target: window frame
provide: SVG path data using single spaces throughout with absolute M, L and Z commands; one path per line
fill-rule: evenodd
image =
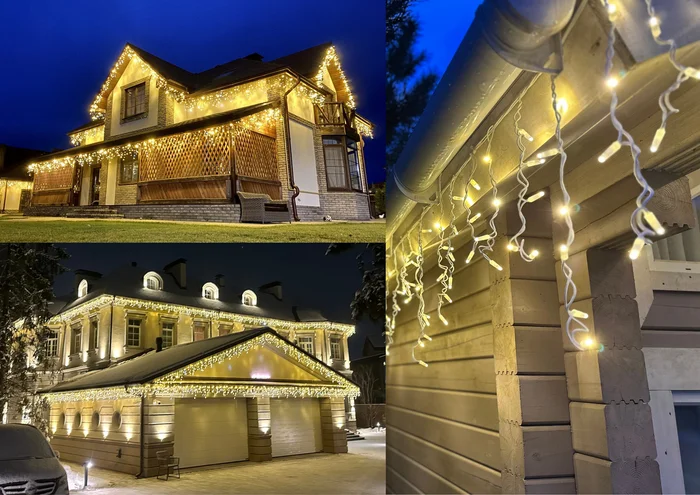
M 324 164 L 324 168 L 326 175 L 326 183 L 328 192 L 356 192 L 363 193 L 362 164 L 360 157 L 361 151 L 360 142 L 353 139 L 351 140 L 356 146 L 355 152 L 357 160 L 357 164 L 359 189 L 357 189 L 353 186 L 352 179 L 350 172 L 350 163 L 348 149 L 348 137 L 344 135 L 329 135 L 327 136 L 322 136 L 322 141 Z M 343 163 L 346 183 L 348 187 L 334 187 L 329 185 L 328 162 L 326 152 L 326 147 L 337 147 L 342 149 Z M 336 139 L 341 141 L 337 144 L 326 144 L 325 139 Z
M 175 345 L 176 345 L 176 340 L 177 322 L 170 320 L 162 320 L 160 326 L 160 336 L 162 339 L 162 348 L 166 349 Z M 170 345 L 166 345 L 164 334 L 165 329 L 171 332 L 170 339 Z M 166 325 L 172 327 L 166 329 Z
M 130 158 L 119 158 L 118 177 L 118 185 L 130 185 L 137 184 L 139 180 L 139 173 L 140 163 L 138 155 L 136 157 Z M 135 168 L 132 166 L 132 180 L 124 180 L 123 175 L 123 167 L 126 160 L 134 160 L 135 164 L 136 164 Z M 133 178 L 133 171 L 135 170 L 135 178 Z
M 315 355 L 315 340 L 314 335 L 301 335 L 297 334 L 297 346 L 304 351 L 313 356 Z M 302 339 L 308 339 L 308 342 L 304 342 L 310 344 L 310 350 L 304 347 L 302 343 Z
M 99 348 L 99 332 L 100 328 L 98 316 L 94 316 L 89 319 L 89 341 L 88 345 L 90 350 L 95 350 Z
M 83 328 L 82 324 L 71 325 L 70 346 L 70 355 L 79 355 L 82 351 L 82 334 Z M 77 346 L 76 345 L 76 338 L 78 339 Z
M 194 320 L 192 326 L 192 340 L 193 342 L 197 341 L 195 338 L 196 327 L 203 327 L 203 338 L 200 340 L 205 340 L 209 338 L 210 334 L 210 328 L 211 326 L 209 321 L 201 320 Z
M 225 335 L 229 335 L 233 333 L 234 333 L 234 328 L 233 324 L 225 323 L 219 323 L 218 326 L 218 335 L 220 336 Z M 228 330 L 227 332 L 222 334 L 222 328 L 226 328 Z
M 142 336 L 143 322 L 143 318 L 131 315 L 127 315 L 126 320 L 125 343 L 125 348 L 135 348 L 137 349 L 142 347 Z M 138 322 L 138 345 L 133 345 L 129 343 L 130 331 L 132 328 L 132 321 Z
M 47 358 L 55 358 L 59 357 L 59 331 L 55 330 L 49 329 L 46 336 L 45 345 L 45 352 Z M 53 346 L 53 352 L 50 351 Z
M 334 360 L 334 361 L 339 360 L 344 360 L 343 347 L 342 338 L 337 335 L 331 335 L 329 338 L 329 348 L 330 358 Z M 337 344 L 338 353 L 339 357 L 335 357 L 333 349 L 334 349 L 334 343 Z
M 145 78 L 135 81 L 121 87 L 121 104 L 120 119 L 122 124 L 141 119 L 147 118 L 149 111 L 149 100 L 150 76 Z M 128 109 L 128 91 L 132 90 L 141 86 L 144 86 L 143 99 L 144 111 L 130 115 L 127 115 Z M 136 108 L 138 104 L 134 103 L 134 108 Z

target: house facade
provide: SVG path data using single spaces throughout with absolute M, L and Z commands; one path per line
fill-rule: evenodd
M 32 179 L 26 169 L 26 164 L 47 153 L 42 151 L 0 144 L 0 212 L 4 213 L 9 212 L 21 212 L 30 204 L 32 185 Z
M 286 202 L 292 220 L 320 220 L 329 215 L 332 219 L 369 220 L 369 198 L 364 159 L 364 140 L 372 135 L 372 125 L 357 113 L 355 100 L 334 45 L 324 44 L 268 62 L 257 52 L 198 73 L 189 72 L 127 43 L 89 109 L 92 121 L 68 133 L 73 148 L 48 155 L 29 166 L 34 175 L 30 215 L 92 216 L 197 220 L 236 222 L 241 218 L 240 193 L 265 194 L 273 201 Z
M 90 271 L 76 271 L 75 293 L 54 301 L 56 315 L 47 323 L 50 331 L 46 346 L 50 364 L 40 371 L 41 393 L 51 404 L 49 423 L 52 444 L 64 459 L 80 462 L 92 461 L 94 465 L 142 476 L 156 475 L 157 452 L 164 450 L 181 458 L 182 468 L 244 460 L 263 461 L 276 457 L 316 452 L 347 452 L 346 429 L 354 429 L 354 399 L 359 390 L 350 378 L 347 338 L 354 333 L 354 325 L 330 322 L 318 312 L 285 304 L 279 282 L 253 289 L 235 290 L 227 286 L 222 275 L 206 282 L 188 279 L 185 260 L 178 260 L 155 272 L 132 264 L 106 276 Z M 216 448 L 226 437 L 226 447 Z

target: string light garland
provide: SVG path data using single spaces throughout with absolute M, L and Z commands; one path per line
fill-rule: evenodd
M 422 237 L 423 233 L 423 220 L 428 208 L 426 205 L 422 210 L 418 226 L 418 242 L 417 265 L 415 273 L 415 281 L 416 285 L 415 289 L 418 299 L 418 307 L 417 314 L 420 330 L 416 343 L 412 349 L 412 359 L 423 367 L 429 367 L 426 362 L 416 357 L 415 352 L 417 348 L 424 347 L 424 340 L 432 340 L 425 332 L 425 328 L 430 325 L 430 316 L 425 313 L 424 289 L 423 282 L 423 262 L 424 258 Z
M 28 190 L 32 189 L 32 182 L 30 181 L 12 180 L 0 179 L 0 188 L 14 188 L 16 187 L 22 190 Z
M 678 72 L 677 76 L 673 83 L 659 96 L 658 103 L 662 113 L 661 123 L 654 136 L 650 149 L 653 154 L 658 150 L 666 133 L 666 127 L 668 119 L 671 115 L 680 112 L 670 102 L 670 96 L 674 92 L 681 86 L 681 84 L 691 78 L 700 79 L 700 71 L 692 67 L 685 66 L 677 61 L 676 56 L 677 45 L 673 38 L 661 39 L 661 23 L 654 10 L 651 0 L 646 0 L 647 12 L 649 16 L 648 24 L 655 42 L 661 46 L 668 46 L 668 56 L 671 63 Z
M 629 132 L 625 130 L 622 124 L 618 119 L 616 113 L 618 98 L 615 88 L 618 83 L 618 79 L 611 75 L 615 50 L 615 25 L 609 18 L 608 44 L 606 52 L 605 73 L 605 78 L 611 94 L 610 113 L 611 121 L 618 133 L 617 139 L 599 156 L 598 161 L 602 163 L 612 156 L 624 146 L 629 146 L 633 162 L 633 173 L 636 180 L 642 189 L 636 201 L 637 208 L 632 213 L 630 223 L 632 229 L 636 236 L 635 240 L 629 253 L 629 257 L 633 260 L 637 258 L 644 246 L 652 242 L 648 237 L 658 234 L 663 234 L 664 230 L 654 213 L 647 209 L 647 205 L 654 195 L 654 191 L 644 177 L 641 169 L 640 158 L 641 150 Z M 604 0 L 606 10 L 610 2 Z
M 86 144 L 97 142 L 104 141 L 104 125 L 100 125 L 95 127 L 74 133 L 69 135 L 70 142 L 74 146 L 80 146 Z
M 442 313 L 442 305 L 451 301 L 447 292 L 452 289 L 452 276 L 454 269 L 454 256 L 452 253 L 451 236 L 446 237 L 446 232 L 455 233 L 457 228 L 454 225 L 455 218 L 454 209 L 454 202 L 450 202 L 451 211 L 449 226 L 444 226 L 440 225 L 439 232 L 439 245 L 437 250 L 438 266 L 442 271 L 436 281 L 442 285 L 438 295 L 437 312 L 438 317 L 445 326 L 449 323 Z M 448 192 L 450 199 L 453 195 L 456 175 L 450 183 Z M 445 213 L 442 199 L 440 200 L 440 218 L 443 218 Z M 446 260 L 446 264 L 443 264 L 443 260 Z M 439 197 L 442 198 L 442 193 Z
M 326 52 L 325 56 L 320 66 L 316 76 L 315 81 L 318 87 L 323 87 L 323 82 L 324 70 L 327 70 L 330 64 L 334 64 L 339 74 L 339 76 L 344 86 L 344 91 L 346 92 L 348 99 L 347 103 L 350 108 L 355 109 L 356 107 L 354 97 L 350 89 L 348 80 L 340 64 L 340 61 L 334 46 L 330 46 Z
M 518 238 L 526 231 L 527 225 L 527 221 L 523 211 L 524 205 L 534 202 L 544 196 L 544 192 L 541 191 L 533 195 L 529 196 L 529 182 L 524 173 L 525 166 L 524 159 L 526 147 L 522 139 L 526 139 L 531 142 L 534 140 L 528 132 L 518 126 L 521 119 L 522 101 L 519 99 L 516 103 L 514 118 L 514 124 L 516 139 L 516 143 L 520 152 L 519 156 L 518 169 L 516 176 L 517 180 L 521 187 L 518 194 L 517 209 L 519 217 L 521 221 L 521 227 L 511 238 L 507 246 L 510 251 L 518 252 L 524 261 L 530 263 L 537 257 L 539 253 L 536 249 L 526 253 L 524 244 L 526 240 Z M 545 159 L 538 159 L 538 164 L 544 163 Z

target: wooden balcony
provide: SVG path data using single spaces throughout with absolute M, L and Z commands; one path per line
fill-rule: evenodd
M 355 110 L 349 108 L 345 103 L 339 102 L 328 102 L 315 105 L 315 122 L 319 127 L 322 134 L 344 134 L 354 136 L 358 135 L 358 131 L 355 127 Z

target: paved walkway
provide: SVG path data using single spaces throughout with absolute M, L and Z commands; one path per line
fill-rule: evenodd
M 271 462 L 259 463 L 242 462 L 221 467 L 203 468 L 183 472 L 180 480 L 161 481 L 154 478 L 137 479 L 129 475 L 95 468 L 91 469 L 89 487 L 84 491 L 94 495 L 221 494 L 385 494 L 385 432 L 362 432 L 366 440 L 349 442 L 349 453 L 341 455 L 316 454 L 275 459 Z M 84 492 L 73 487 L 82 486 L 82 467 L 72 463 L 64 463 L 72 472 L 71 492 Z

